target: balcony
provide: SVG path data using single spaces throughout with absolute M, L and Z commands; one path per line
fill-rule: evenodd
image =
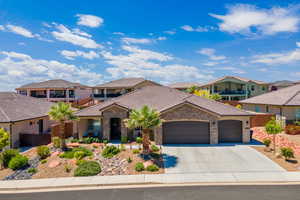
M 33 97 L 38 98 L 47 98 L 47 95 L 43 95 L 32 94 L 29 96 Z
M 115 93 L 110 93 L 112 94 L 106 94 L 106 98 L 112 98 L 117 97 L 123 95 L 119 93 L 113 94 Z M 93 97 L 96 98 L 105 98 L 105 95 L 103 94 L 93 94 Z

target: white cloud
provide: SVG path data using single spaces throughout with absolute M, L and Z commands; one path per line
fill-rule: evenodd
M 261 9 L 256 7 L 252 5 L 244 4 L 238 4 L 233 6 L 228 7 L 228 13 L 224 15 L 210 14 L 211 16 L 216 18 L 222 21 L 219 25 L 219 29 L 226 32 L 233 33 L 238 33 L 247 35 L 252 34 L 272 35 L 281 32 L 298 32 L 299 18 L 295 13 L 295 9 L 292 7 L 283 8 L 279 7 L 274 7 L 270 9 Z
M 2 25 L 0 25 L 0 31 L 4 31 L 5 29 L 6 28 Z
M 72 29 L 74 33 L 85 37 L 91 38 L 93 36 L 85 32 L 80 30 L 81 29 L 76 28 L 74 29 Z
M 226 59 L 226 57 L 222 55 L 219 56 L 215 55 L 215 49 L 209 48 L 202 48 L 201 50 L 197 51 L 197 53 L 208 56 L 211 60 L 222 60 Z
M 127 52 L 127 54 L 118 55 L 114 55 L 110 52 L 104 51 L 103 50 L 102 55 L 108 64 L 112 65 L 112 67 L 107 68 L 107 72 L 114 78 L 126 77 L 135 76 L 144 77 L 155 80 L 159 80 L 163 82 L 179 81 L 188 80 L 207 80 L 212 78 L 212 75 L 205 74 L 196 67 L 192 66 L 176 64 L 167 64 L 165 65 L 161 62 L 173 61 L 174 57 L 164 53 L 161 53 L 149 50 L 141 49 L 137 47 L 128 45 L 121 48 Z
M 167 40 L 167 37 L 158 37 L 157 40 L 162 41 L 163 40 Z
M 193 28 L 192 26 L 188 25 L 185 25 L 181 26 L 181 28 L 182 29 L 189 32 L 207 32 L 211 30 L 214 30 L 215 28 L 211 26 L 206 26 L 204 27 L 200 26 Z
M 104 21 L 103 18 L 97 16 L 91 15 L 79 14 L 75 15 L 79 18 L 77 22 L 78 25 L 81 25 L 91 27 L 93 28 L 98 27 L 102 25 Z
M 67 59 L 74 60 L 75 57 L 81 57 L 91 60 L 95 58 L 99 58 L 99 53 L 98 55 L 95 51 L 91 51 L 87 52 L 76 50 L 78 51 L 74 51 L 62 50 L 64 51 L 60 51 L 60 54 L 64 56 Z
M 122 41 L 127 44 L 149 44 L 153 42 L 151 39 L 145 38 L 135 38 L 125 37 L 121 39 L 123 40 Z
M 82 31 L 79 35 L 78 31 L 74 31 L 76 32 L 70 30 L 63 25 L 56 25 L 56 27 L 58 31 L 53 31 L 52 34 L 56 39 L 61 41 L 68 42 L 74 45 L 80 46 L 86 48 L 99 48 L 103 46 L 99 44 L 98 44 L 92 39 L 89 37 L 83 36 L 83 35 Z
M 101 75 L 83 68 L 78 67 L 74 65 L 67 64 L 53 60 L 35 59 L 28 55 L 20 53 L 14 52 L 10 52 L 2 51 L 0 54 L 2 55 L 0 61 L 0 90 L 4 90 L 13 89 L 23 84 L 31 82 L 42 81 L 49 79 L 64 79 L 69 80 L 75 82 L 80 82 L 92 85 L 101 82 Z
M 10 25 L 6 25 L 6 29 L 11 32 L 16 34 L 21 35 L 28 38 L 34 38 L 35 36 L 36 35 L 32 34 L 32 32 L 27 29 L 24 28 L 20 26 L 17 26 L 9 24 Z
M 253 56 L 252 64 L 253 63 L 262 63 L 271 65 L 282 64 L 286 64 L 295 62 L 300 61 L 300 52 L 299 43 L 296 43 L 297 47 L 296 49 L 288 52 L 280 53 L 274 53 L 257 55 Z
M 175 30 L 167 30 L 169 31 L 164 31 L 165 34 L 173 35 L 177 33 L 176 32 Z
M 120 36 L 126 35 L 122 32 L 113 32 L 113 34 L 118 35 L 122 35 Z
M 244 74 L 247 72 L 243 70 L 235 67 L 226 66 L 228 67 L 225 66 L 225 67 L 214 68 L 220 70 L 231 71 L 232 73 L 239 74 Z
M 203 63 L 203 65 L 208 66 L 214 66 L 219 64 L 219 62 L 205 62 L 207 63 Z

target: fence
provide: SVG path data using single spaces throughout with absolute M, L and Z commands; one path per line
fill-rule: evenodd
M 20 137 L 20 146 L 33 146 L 46 145 L 50 143 L 51 143 L 51 134 L 22 134 L 21 132 Z
M 275 116 L 274 114 L 258 114 L 250 118 L 250 122 L 251 128 L 254 127 L 260 127 L 265 126 L 266 123 L 271 120 L 272 117 L 276 117 Z

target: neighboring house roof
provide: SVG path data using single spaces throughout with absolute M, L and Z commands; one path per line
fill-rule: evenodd
M 201 87 L 199 86 L 203 85 L 197 82 L 178 82 L 171 84 L 167 85 L 168 87 L 175 88 L 183 88 L 181 89 L 189 88 L 193 86 Z
M 145 81 L 149 81 L 143 78 L 133 77 L 131 78 L 124 78 L 116 80 L 111 81 L 103 84 L 100 84 L 93 87 L 100 88 L 130 88 L 135 86 Z
M 104 109 L 113 105 L 117 105 L 124 108 L 129 110 L 134 109 L 140 109 L 143 105 L 147 105 L 161 112 L 180 104 L 187 103 L 192 104 L 210 112 L 214 113 L 221 116 L 246 116 L 253 115 L 248 112 L 222 103 L 200 97 L 180 91 L 179 90 L 164 86 L 147 86 L 140 89 L 124 95 L 104 102 L 84 109 L 76 113 L 76 115 L 81 116 L 99 116 Z
M 35 89 L 44 88 L 67 88 L 84 87 L 88 87 L 90 86 L 83 85 L 79 83 L 70 82 L 65 80 L 59 79 L 53 79 L 55 80 L 51 80 L 40 82 L 32 83 L 24 85 L 16 89 L 20 89 L 33 88 L 31 89 L 37 88 Z
M 3 123 L 18 121 L 46 116 L 48 115 L 48 112 L 53 103 L 43 100 L 18 94 L 17 94 L 13 92 L 0 92 L 0 122 Z
M 250 83 L 252 82 L 260 85 L 269 84 L 267 83 L 262 81 L 254 80 L 249 79 L 237 76 L 223 76 L 223 77 L 216 79 L 207 83 L 203 84 L 203 86 L 205 86 L 209 85 L 214 84 L 225 79 L 230 79 L 228 78 L 240 80 L 241 81 Z
M 295 82 L 287 80 L 280 80 L 282 81 L 277 81 L 269 83 L 271 86 L 275 86 L 277 87 L 280 86 L 278 87 L 282 86 L 280 87 L 286 87 L 291 86 L 295 84 Z
M 276 105 L 298 106 L 300 106 L 300 84 L 298 84 L 292 86 L 280 89 L 279 90 L 267 93 L 257 96 L 241 101 L 240 100 L 241 103 L 256 104 Z

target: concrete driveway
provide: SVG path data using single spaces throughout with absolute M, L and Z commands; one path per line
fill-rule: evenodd
M 281 172 L 286 171 L 275 163 L 263 155 L 252 148 L 248 146 L 244 145 L 220 146 L 190 145 L 171 145 L 163 147 L 165 170 L 166 173 L 218 173 L 245 172 Z

